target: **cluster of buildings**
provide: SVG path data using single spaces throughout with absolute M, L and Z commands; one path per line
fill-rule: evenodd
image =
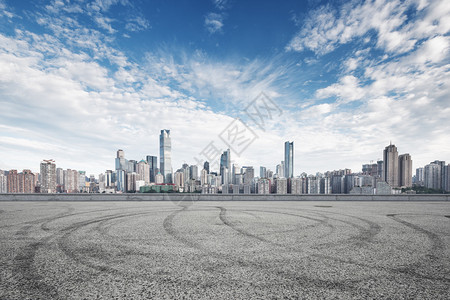
M 29 169 L 19 173 L 15 170 L 0 171 L 0 193 L 136 193 L 180 192 L 214 194 L 218 193 L 227 194 L 338 194 L 344 193 L 353 194 L 390 194 L 401 193 L 402 189 L 413 187 L 413 183 L 437 190 L 450 192 L 450 164 L 446 166 L 444 161 L 435 161 L 424 167 L 416 169 L 416 175 L 412 177 L 412 160 L 409 154 L 398 154 L 397 147 L 391 143 L 383 150 L 383 159 L 373 163 L 362 165 L 362 171 L 355 173 L 348 169 L 329 171 L 312 175 L 303 173 L 299 176 L 294 176 L 294 143 L 287 141 L 284 145 L 284 160 L 279 163 L 274 172 L 263 166 L 259 166 L 259 175 L 253 166 L 240 166 L 232 162 L 230 148 L 223 152 L 217 162 L 212 163 L 218 170 L 210 170 L 210 162 L 206 161 L 195 165 L 184 164 L 174 172 L 172 168 L 170 130 L 163 129 L 160 135 L 160 147 L 159 166 L 157 156 L 149 155 L 139 161 L 126 159 L 124 150 L 118 149 L 115 161 L 115 169 L 101 174 L 96 179 L 94 175 L 87 177 L 85 171 L 57 168 L 54 160 L 45 160 L 41 162 L 40 173 L 32 173 Z

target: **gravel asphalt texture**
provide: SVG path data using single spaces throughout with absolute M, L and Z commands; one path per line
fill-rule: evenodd
M 0 202 L 0 299 L 446 299 L 450 299 L 450 203 L 442 202 L 249 202 L 186 202 L 174 203 L 169 202 Z

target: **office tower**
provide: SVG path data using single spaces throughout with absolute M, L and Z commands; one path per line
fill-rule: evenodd
M 244 185 L 248 185 L 252 183 L 254 176 L 254 168 L 250 166 L 251 167 L 242 167 L 245 168 L 244 179 Z
M 115 186 L 114 184 L 113 175 L 113 171 L 111 170 L 107 170 L 105 174 L 105 188 L 111 188 Z
M 285 178 L 280 178 L 282 177 L 275 179 L 276 190 L 276 194 L 287 194 L 287 179 Z
M 19 193 L 19 175 L 17 171 L 18 170 L 10 170 L 7 176 L 7 192 L 10 193 Z
M 127 173 L 123 170 L 116 170 L 116 188 L 117 192 L 122 192 L 122 193 L 126 192 L 127 186 Z
M 378 160 L 377 163 L 377 177 L 379 178 L 383 178 L 383 170 L 384 162 L 382 160 Z
M 196 165 L 192 165 L 189 167 L 190 171 L 190 179 L 197 180 L 198 180 L 198 166 Z
M 127 172 L 129 168 L 129 164 L 128 160 L 125 159 L 125 155 L 123 150 L 119 149 L 117 152 L 117 155 L 115 159 L 115 170 L 122 170 L 126 172 Z
M 56 193 L 56 165 L 54 160 L 43 160 L 40 165 L 41 183 L 41 190 L 40 188 L 41 193 Z
M 155 178 L 157 166 L 157 158 L 156 156 L 152 156 L 148 155 L 146 158 L 147 162 L 149 166 L 150 178 L 150 182 L 155 182 Z
M 398 177 L 399 179 L 398 170 L 398 155 L 397 148 L 393 145 L 391 144 L 385 148 L 383 152 L 383 159 L 384 163 L 383 168 L 383 173 L 384 175 L 383 180 L 388 183 L 391 187 L 398 187 Z
M 400 187 L 412 187 L 412 163 L 411 156 L 408 154 L 401 154 L 403 155 L 399 155 L 399 162 L 398 166 L 399 170 L 399 179 L 398 183 Z
M 267 172 L 266 167 L 260 166 L 260 178 L 267 178 Z
M 171 152 L 171 145 L 170 130 L 163 129 L 162 131 L 161 129 L 160 140 L 160 171 L 164 178 L 164 182 L 167 183 L 172 183 L 172 175 Z
M 231 163 L 231 159 L 230 155 L 231 155 L 230 149 L 228 149 L 222 153 L 220 161 L 220 174 L 222 178 L 222 183 L 224 183 L 224 181 L 228 181 L 226 182 L 230 183 L 232 182 L 232 178 L 231 173 L 232 175 Z M 224 176 L 224 169 L 227 169 L 227 178 L 225 179 Z
M 128 164 L 127 172 L 131 173 L 133 172 L 137 172 L 137 161 L 135 160 L 130 160 L 129 159 Z
M 434 189 L 438 190 L 441 189 L 441 168 L 440 164 L 433 162 L 424 167 L 424 186 L 427 188 Z
M 284 177 L 288 178 L 292 178 L 293 177 L 294 167 L 294 149 L 293 142 L 286 141 L 285 143 L 284 160 Z
M 8 181 L 7 179 L 7 175 L 4 174 L 4 171 L 0 170 L 0 193 L 7 193 L 8 191 L 7 185 Z
M 210 172 L 210 166 L 208 161 L 205 161 L 203 167 L 207 172 L 208 175 Z
M 145 184 L 149 184 L 150 182 L 150 168 L 147 162 L 148 161 L 142 160 L 138 163 L 137 168 L 137 180 L 141 180 L 144 181 Z

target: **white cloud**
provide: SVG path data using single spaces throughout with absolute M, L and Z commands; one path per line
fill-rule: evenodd
M 125 27 L 127 29 L 126 30 L 135 32 L 145 30 L 151 27 L 148 20 L 143 17 L 138 16 L 129 20 Z
M 295 35 L 287 46 L 286 50 L 298 51 L 311 50 L 319 54 L 329 53 L 341 44 L 346 44 L 369 33 L 373 29 L 377 34 L 376 46 L 388 52 L 401 54 L 412 50 L 415 46 L 419 39 L 435 34 L 442 34 L 450 29 L 448 24 L 450 8 L 447 1 L 433 1 L 429 4 L 422 1 L 396 1 L 380 0 L 378 1 L 353 1 L 344 5 L 338 9 L 333 8 L 329 5 L 318 8 L 309 14 L 302 29 Z M 410 22 L 407 16 L 408 10 L 415 10 L 420 21 Z
M 205 23 L 204 23 L 207 30 L 212 34 L 217 32 L 221 32 L 222 29 L 224 25 L 223 22 L 224 17 L 223 14 L 212 13 L 208 13 L 205 17 Z
M 98 16 L 94 18 L 95 22 L 99 25 L 98 26 L 106 30 L 111 34 L 112 34 L 118 31 L 114 29 L 113 29 L 111 25 L 112 21 L 114 21 L 113 19 L 106 17 L 100 16 Z

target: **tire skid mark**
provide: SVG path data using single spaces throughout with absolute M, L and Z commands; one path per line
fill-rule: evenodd
M 51 218 L 51 219 L 46 220 L 42 223 L 41 224 L 41 229 L 45 231 L 49 231 L 50 229 L 48 226 L 49 223 L 56 221 L 56 220 L 74 216 L 93 213 L 98 212 L 106 212 L 118 210 L 130 209 L 149 208 L 147 207 L 131 207 L 127 208 L 123 208 L 107 209 L 92 210 L 88 211 L 70 214 L 63 215 Z
M 238 227 L 228 220 L 226 213 L 227 212 L 226 208 L 222 207 L 216 207 L 221 210 L 220 211 L 219 217 L 222 222 L 227 226 L 231 228 L 241 234 L 247 237 L 253 238 L 263 242 L 271 244 L 276 246 L 280 246 L 279 244 L 262 237 L 258 236 Z
M 43 277 L 38 274 L 34 266 L 33 266 L 35 259 L 37 251 L 44 246 L 50 240 L 50 236 L 39 241 L 30 243 L 24 248 L 20 250 L 18 254 L 14 258 L 13 268 L 12 272 L 20 274 L 23 280 L 19 280 L 20 284 L 19 289 L 28 292 L 32 292 L 34 298 L 38 295 L 43 295 L 45 300 L 46 299 L 58 298 L 58 293 L 55 287 L 47 284 L 43 281 Z
M 295 214 L 284 212 L 280 212 L 268 210 L 245 210 L 248 211 L 254 211 L 268 213 L 279 214 L 298 217 L 301 218 L 311 220 L 317 222 L 317 224 L 308 225 L 303 228 L 303 229 L 310 228 L 314 228 L 322 225 L 330 228 L 330 231 L 319 236 L 318 238 L 323 238 L 327 236 L 332 234 L 336 229 L 333 225 L 329 224 L 328 220 L 329 218 L 325 216 L 324 217 L 323 219 L 319 219 L 307 216 Z
M 425 235 L 431 241 L 432 245 L 432 247 L 431 252 L 435 253 L 439 252 L 439 255 L 445 248 L 445 247 L 444 243 L 438 235 L 421 227 L 414 224 L 401 219 L 401 218 L 397 217 L 397 216 L 402 214 L 388 214 L 387 217 L 410 228 L 415 230 L 416 231 Z
M 332 256 L 315 253 L 308 253 L 312 256 L 329 260 L 345 264 L 354 265 L 360 267 L 372 269 L 376 269 L 390 273 L 395 273 L 405 275 L 411 275 L 423 279 L 427 279 L 445 281 L 450 281 L 446 278 L 432 277 L 421 274 L 415 273 L 410 272 L 403 269 L 399 269 L 383 267 L 377 267 L 358 262 L 354 260 L 345 259 L 337 258 Z M 381 227 L 377 224 L 371 221 L 367 220 L 358 217 L 354 217 L 361 220 L 365 220 L 369 224 L 376 224 L 376 226 L 373 226 L 372 232 L 370 232 L 370 239 L 380 231 Z M 363 232 L 363 236 L 366 237 L 367 233 L 365 228 L 355 223 L 335 218 L 328 218 L 330 219 L 347 223 L 350 225 L 364 229 Z M 292 247 L 287 247 L 286 245 L 282 245 L 271 242 L 273 241 L 268 241 L 270 244 L 286 248 L 294 251 L 299 252 L 298 248 Z M 297 215 L 284 212 L 280 214 L 285 214 L 302 217 L 302 216 Z M 255 235 L 249 234 L 244 234 L 249 237 L 253 237 Z M 263 211 L 266 212 L 279 213 L 274 211 Z M 351 217 L 353 216 L 342 214 L 345 216 Z M 257 239 L 264 242 L 264 241 L 259 238 Z M 336 213 L 332 213 L 335 214 L 340 214 Z
M 199 244 L 188 239 L 187 239 L 178 232 L 175 228 L 173 222 L 174 224 L 174 219 L 179 213 L 187 211 L 188 207 L 189 206 L 183 206 L 182 210 L 177 210 L 173 212 L 166 217 L 163 222 L 163 227 L 166 232 L 176 240 L 192 248 L 195 248 L 200 250 L 204 250 L 206 249 Z
M 73 233 L 80 229 L 84 227 L 104 221 L 130 217 L 147 214 L 150 212 L 141 212 L 139 213 L 117 214 L 108 216 L 98 219 L 93 219 L 85 221 L 78 222 L 71 225 L 61 230 L 64 234 L 57 239 L 57 245 L 67 257 L 78 263 L 99 271 L 104 272 L 113 273 L 113 274 L 118 272 L 118 270 L 108 266 L 104 265 L 99 265 L 83 258 L 85 257 L 77 254 L 69 244 L 68 240 Z
M 367 243 L 371 243 L 376 235 L 378 235 L 381 230 L 381 226 L 378 224 L 374 222 L 367 219 L 355 216 L 345 214 L 319 210 L 305 209 L 307 210 L 318 213 L 332 214 L 348 217 L 359 220 L 369 225 L 369 229 L 365 228 L 364 227 L 357 224 L 353 224 L 356 226 L 361 229 L 361 233 L 357 238 L 362 240 Z M 345 220 L 335 219 L 337 220 L 345 223 L 346 222 L 350 222 Z
M 163 223 L 163 226 L 167 233 L 173 237 L 178 241 L 192 248 L 200 250 L 204 256 L 211 256 L 217 259 L 230 263 L 230 262 L 240 267 L 246 267 L 256 269 L 267 273 L 268 272 L 279 277 L 290 280 L 295 285 L 313 285 L 317 287 L 333 290 L 352 292 L 356 291 L 355 285 L 362 281 L 360 280 L 330 281 L 318 279 L 314 279 L 296 272 L 290 272 L 274 267 L 268 267 L 267 265 L 242 259 L 228 254 L 220 254 L 209 250 L 198 243 L 190 240 L 181 235 L 176 229 L 173 224 L 174 218 L 179 214 L 186 211 L 188 207 L 184 206 L 183 209 L 176 211 L 166 217 Z M 262 238 L 249 234 L 252 236 L 262 241 L 272 243 L 271 241 L 266 241 Z M 363 290 L 358 289 L 358 293 Z M 221 213 L 227 210 L 221 210 Z
M 387 217 L 416 231 L 426 236 L 430 240 L 431 244 L 431 249 L 429 249 L 429 254 L 423 259 L 426 261 L 418 261 L 414 263 L 408 265 L 402 268 L 397 268 L 399 271 L 410 274 L 421 276 L 423 275 L 416 272 L 418 268 L 427 263 L 437 263 L 442 259 L 442 255 L 445 250 L 445 245 L 441 238 L 436 234 L 421 227 L 412 223 L 406 221 L 398 217 L 398 216 L 403 214 L 388 214 Z M 441 279 L 445 281 L 450 282 L 450 277 Z

